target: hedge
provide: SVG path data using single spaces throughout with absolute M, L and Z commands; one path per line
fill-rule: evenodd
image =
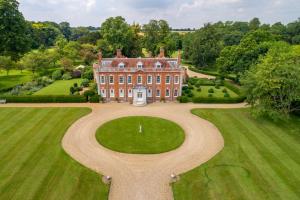
M 244 97 L 240 97 L 230 98 L 232 97 L 227 98 L 223 98 L 209 97 L 194 97 L 193 99 L 192 97 L 192 102 L 195 103 L 240 103 L 244 101 L 245 99 Z
M 231 90 L 240 96 L 245 97 L 245 96 L 239 87 L 232 83 L 228 81 L 224 81 L 224 86 Z
M 49 95 L 37 96 L 33 96 L 27 95 L 29 96 L 0 96 L 0 99 L 6 99 L 6 102 L 9 103 L 82 103 L 86 102 L 86 98 L 84 96 L 74 95 Z

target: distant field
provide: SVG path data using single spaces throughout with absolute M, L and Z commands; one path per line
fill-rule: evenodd
M 9 76 L 6 76 L 6 71 L 1 70 L 0 73 L 0 90 L 14 87 L 14 86 L 22 84 L 28 82 L 32 80 L 32 73 L 28 71 L 23 71 L 21 74 L 20 70 L 12 70 L 9 72 Z
M 224 93 L 221 91 L 225 88 L 226 88 L 227 92 L 230 96 L 231 97 L 238 97 L 238 95 L 229 89 L 227 88 L 222 86 L 221 85 L 219 89 L 217 89 L 213 86 L 201 86 L 201 91 L 197 91 L 197 89 L 193 89 L 193 94 L 194 92 L 195 97 L 208 97 L 208 91 L 211 87 L 212 89 L 213 87 L 214 93 L 212 93 L 213 97 L 220 98 L 224 98 Z
M 225 148 L 211 160 L 197 168 L 185 174 L 181 175 L 180 181 L 173 185 L 175 200 L 213 199 L 232 200 L 251 199 L 260 200 L 271 199 L 294 200 L 300 199 L 300 192 L 299 188 L 300 182 L 300 118 L 294 117 L 285 122 L 282 121 L 276 122 L 260 119 L 254 119 L 249 113 L 247 109 L 196 109 L 191 112 L 215 124 L 221 132 L 225 141 Z
M 108 199 L 108 187 L 101 182 L 101 176 L 78 163 L 66 154 L 62 148 L 61 141 L 67 129 L 74 121 L 90 112 L 88 108 L 0 108 L 0 191 L 0 199 L 6 200 L 11 199 L 20 200 L 45 199 L 79 200 L 104 199 Z
M 36 95 L 69 95 L 70 93 L 70 87 L 73 86 L 74 83 L 78 83 L 79 86 L 81 82 L 81 79 L 73 79 L 71 80 L 60 80 L 56 81 L 50 85 L 42 89 L 35 93 L 33 94 Z

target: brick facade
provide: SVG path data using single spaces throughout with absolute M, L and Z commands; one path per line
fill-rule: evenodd
M 95 78 L 98 88 L 98 94 L 102 96 L 107 101 L 116 101 L 133 102 L 133 90 L 138 87 L 142 87 L 146 89 L 147 97 L 147 102 L 152 102 L 164 100 L 169 101 L 174 101 L 181 93 L 182 83 L 185 76 L 185 71 L 180 64 L 181 63 L 180 52 L 178 58 L 166 58 L 164 55 L 164 51 L 162 48 L 159 56 L 155 58 L 125 58 L 119 49 L 115 58 L 103 58 L 100 51 L 99 56 L 98 63 L 95 63 L 93 67 Z

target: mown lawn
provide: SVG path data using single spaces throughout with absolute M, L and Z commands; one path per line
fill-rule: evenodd
M 286 122 L 279 122 L 275 123 L 267 120 L 257 119 L 252 118 L 247 109 L 233 109 L 229 110 L 205 109 L 194 109 L 192 113 L 212 122 L 219 128 L 225 140 L 225 146 L 223 150 L 212 159 L 203 165 L 181 176 L 180 181 L 173 185 L 174 196 L 176 200 L 201 199 L 253 199 L 257 200 L 274 199 L 282 199 L 295 200 L 300 199 L 300 192 L 299 188 L 300 184 L 300 118 L 293 118 Z
M 6 75 L 6 71 L 1 70 L 0 73 L 0 90 L 5 89 L 11 88 L 17 85 L 19 85 L 28 82 L 32 80 L 32 76 L 31 72 L 27 71 L 26 70 L 21 73 L 20 70 L 12 70 L 10 71 L 8 76 Z
M 78 83 L 79 86 L 81 82 L 81 79 L 72 79 L 70 80 L 60 80 L 56 81 L 48 86 L 42 89 L 35 93 L 33 94 L 36 95 L 69 95 L 70 93 L 70 87 L 73 86 L 74 83 Z
M 219 86 L 221 87 L 218 89 L 213 86 L 201 86 L 201 91 L 197 91 L 197 89 L 194 85 L 194 89 L 191 91 L 194 93 L 195 97 L 208 97 L 208 91 L 211 87 L 214 91 L 214 93 L 210 93 L 214 96 L 212 97 L 220 98 L 224 98 L 224 93 L 221 91 L 225 88 L 226 88 L 227 92 L 230 96 L 231 97 L 238 97 L 238 95 L 234 92 L 229 89 L 223 86 Z
M 108 188 L 101 181 L 101 176 L 79 164 L 66 154 L 61 146 L 61 141 L 67 129 L 74 121 L 90 112 L 88 108 L 0 108 L 0 199 L 16 199 L 20 200 L 39 199 L 61 199 L 65 200 L 70 199 L 107 199 L 108 193 Z
M 113 120 L 106 123 L 99 127 L 96 134 L 96 137 L 99 143 L 106 147 L 115 151 L 127 153 L 140 154 L 152 154 L 165 152 L 170 151 L 178 147 L 183 143 L 185 136 L 183 129 L 175 123 L 164 119 L 153 117 L 137 116 L 132 117 L 126 117 Z M 140 124 L 142 128 L 140 133 Z

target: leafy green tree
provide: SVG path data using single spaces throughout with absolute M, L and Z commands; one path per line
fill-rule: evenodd
M 134 38 L 134 34 L 133 30 L 130 25 L 126 23 L 125 19 L 123 17 L 117 16 L 119 17 L 112 17 L 108 18 L 105 22 L 103 22 L 100 29 L 100 33 L 104 41 L 106 41 L 109 46 L 111 47 L 107 48 L 111 50 L 115 53 L 117 49 L 122 49 L 122 51 L 125 56 L 132 57 L 132 45 Z
M 217 61 L 217 66 L 222 74 L 229 74 L 233 73 L 233 74 L 237 75 L 237 81 L 239 81 L 240 76 L 244 74 L 252 65 L 256 64 L 260 56 L 266 54 L 269 48 L 270 42 L 275 40 L 273 35 L 269 31 L 258 30 L 257 31 L 249 32 L 241 41 L 239 45 L 235 45 L 226 47 L 222 50 L 220 55 Z
M 35 75 L 36 72 L 46 73 L 48 69 L 53 67 L 54 60 L 53 62 L 53 59 L 55 58 L 50 58 L 50 54 L 46 54 L 48 53 L 45 51 L 40 51 L 34 50 L 28 53 L 23 56 L 20 62 L 25 66 L 25 68 L 29 70 Z
M 69 23 L 67 22 L 62 22 L 59 24 L 59 28 L 61 32 L 67 40 L 70 40 L 72 33 L 72 31 Z
M 2 69 L 6 71 L 8 77 L 8 75 L 10 70 L 13 68 L 15 64 L 12 60 L 10 56 L 0 56 L 0 69 Z
M 143 27 L 144 37 L 144 45 L 148 51 L 153 52 L 151 53 L 157 54 L 159 51 L 161 46 L 162 47 L 166 47 L 166 39 L 169 35 L 171 30 L 166 20 L 150 20 L 150 22 L 149 23 L 144 25 Z
M 300 46 L 295 46 L 293 47 L 283 42 L 278 42 L 273 44 L 266 56 L 261 59 L 259 63 L 248 71 L 242 82 L 246 91 L 248 103 L 254 108 L 255 114 L 260 115 L 267 115 L 273 118 L 277 118 L 282 116 L 286 116 L 295 111 L 300 110 L 300 107 L 294 107 L 294 102 L 300 101 Z
M 249 22 L 249 26 L 250 30 L 255 30 L 259 29 L 259 28 L 261 24 L 260 20 L 258 18 L 254 18 Z
M 192 37 L 191 56 L 191 61 L 196 65 L 202 67 L 213 66 L 215 63 L 216 59 L 219 55 L 222 48 L 221 38 L 220 34 L 216 31 L 215 27 L 210 25 L 211 24 L 207 24 L 205 27 L 195 32 L 193 38 Z
M 71 38 L 69 38 L 73 41 L 78 41 L 80 38 L 85 36 L 89 34 L 90 32 L 90 30 L 86 27 L 78 27 L 74 28 L 71 28 L 71 33 L 72 31 Z
M 91 65 L 93 61 L 97 59 L 97 54 L 96 47 L 91 44 L 82 44 L 81 46 L 80 55 L 83 61 L 86 65 Z
M 19 3 L 15 0 L 0 0 L 0 55 L 10 56 L 12 60 L 17 60 L 20 56 L 29 50 L 31 45 L 31 41 L 29 35 L 29 30 L 28 25 L 25 20 L 21 12 L 18 11 Z
M 63 67 L 64 71 L 68 71 L 72 70 L 73 66 L 73 61 L 71 59 L 64 57 L 60 59 L 60 65 Z
M 87 43 L 90 44 L 95 45 L 100 38 L 101 40 L 101 35 L 99 31 L 93 31 L 95 32 L 90 32 L 85 35 L 84 35 L 77 40 L 79 43 L 83 44 Z

